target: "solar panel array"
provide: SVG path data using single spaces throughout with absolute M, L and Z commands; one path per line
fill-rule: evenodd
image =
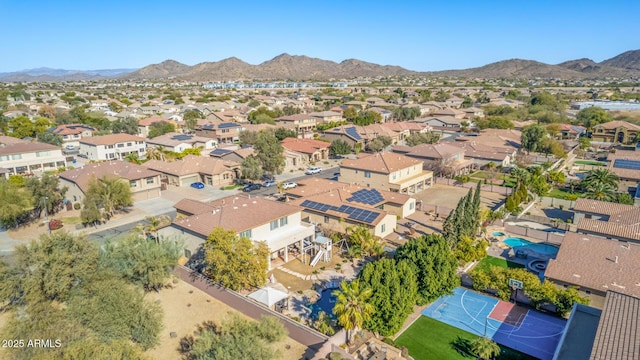
M 345 131 L 346 133 L 356 140 L 360 140 L 362 139 L 357 130 L 355 127 L 349 127 L 345 129 Z
M 178 134 L 180 135 L 175 135 L 171 137 L 171 139 L 180 141 L 184 141 L 191 140 L 193 137 L 190 135 L 182 134 Z
M 348 218 L 354 220 L 363 222 L 371 224 L 379 215 L 379 213 L 374 211 L 363 209 L 358 208 L 346 205 L 341 205 L 340 207 L 336 207 L 331 205 L 324 204 L 309 200 L 305 200 L 305 201 L 301 203 L 301 206 L 311 209 L 323 212 L 330 210 L 332 210 L 343 213 L 348 215 Z
M 636 170 L 640 170 L 640 161 L 636 160 L 619 159 L 615 159 L 614 162 L 613 167 L 615 168 L 628 169 Z
M 352 197 L 348 198 L 347 201 L 352 202 L 358 202 L 370 205 L 374 205 L 379 203 L 384 200 L 383 196 L 375 189 L 367 190 L 369 189 L 363 189 L 352 193 Z
M 222 123 L 217 126 L 221 129 L 226 128 L 236 127 L 239 126 L 238 124 L 234 123 L 226 122 L 228 123 Z

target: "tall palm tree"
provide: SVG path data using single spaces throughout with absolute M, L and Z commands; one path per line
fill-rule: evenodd
M 125 161 L 130 162 L 134 164 L 141 164 L 141 160 L 140 160 L 137 152 L 132 152 L 128 154 L 124 157 L 124 159 Z
M 614 201 L 616 198 L 616 193 L 615 189 L 611 184 L 605 183 L 596 182 L 591 185 L 587 186 L 585 194 L 584 193 L 585 198 L 604 201 Z
M 617 189 L 619 180 L 619 178 L 617 175 L 606 169 L 595 169 L 588 172 L 582 183 L 585 188 L 589 188 L 589 187 L 599 183 L 602 184 L 606 184 L 610 185 L 613 189 Z
M 365 253 L 370 256 L 380 256 L 384 251 L 384 246 L 382 242 L 382 239 L 376 236 L 367 228 L 363 226 L 353 226 L 346 229 L 349 237 L 349 242 L 352 244 L 358 244 Z
M 363 326 L 364 322 L 370 320 L 372 315 L 375 310 L 373 306 L 367 302 L 372 295 L 371 288 L 361 287 L 358 279 L 351 282 L 342 281 L 340 285 L 340 289 L 333 292 L 336 297 L 336 303 L 332 312 L 337 316 L 338 323 L 343 326 L 347 333 L 347 338 L 350 343 L 354 333 Z
M 158 232 L 161 227 L 170 223 L 172 219 L 166 215 L 161 215 L 157 217 L 155 216 L 149 216 L 145 218 L 149 224 L 144 225 L 143 230 L 145 235 L 152 234 L 155 236 L 155 241 L 159 244 L 159 239 Z
M 164 161 L 164 154 L 162 150 L 161 152 L 161 147 L 157 147 L 151 146 L 152 147 L 147 147 L 146 151 L 146 155 L 147 159 L 154 160 L 160 160 Z
M 516 189 L 520 184 L 521 183 L 527 183 L 531 175 L 527 169 L 522 168 L 518 167 L 515 167 L 511 169 L 510 174 L 511 176 L 516 178 L 517 182 L 517 184 Z
M 471 351 L 477 356 L 483 359 L 490 359 L 500 354 L 501 350 L 498 344 L 486 337 L 478 337 L 472 341 L 471 347 Z

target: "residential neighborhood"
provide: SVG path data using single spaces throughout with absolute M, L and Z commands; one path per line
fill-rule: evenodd
M 0 239 L 3 309 L 0 326 L 15 326 L 33 313 L 31 300 L 60 316 L 52 325 L 34 321 L 48 335 L 54 328 L 79 326 L 89 339 L 86 344 L 65 333 L 58 358 L 77 348 L 92 356 L 106 346 L 130 347 L 131 358 L 184 359 L 215 358 L 197 351 L 225 334 L 224 328 L 263 327 L 252 341 L 272 359 L 600 359 L 637 359 L 640 300 L 640 112 L 636 78 L 581 79 L 529 78 L 442 78 L 416 74 L 299 80 L 238 79 L 225 81 L 183 80 L 179 71 L 170 77 L 64 81 L 0 82 Z M 109 320 L 90 317 L 105 305 L 129 316 L 127 325 L 111 334 Z M 42 353 L 0 352 L 0 358 L 46 358 Z M 610 105 L 627 101 L 628 107 Z

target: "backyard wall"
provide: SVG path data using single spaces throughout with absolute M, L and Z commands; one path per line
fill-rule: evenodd
M 514 235 L 518 235 L 527 237 L 547 242 L 552 244 L 559 245 L 561 244 L 564 237 L 564 233 L 548 232 L 531 228 L 520 226 L 513 224 L 505 223 L 504 225 L 505 231 L 509 236 Z
M 476 188 L 477 183 L 474 182 L 462 183 L 456 180 L 442 177 L 436 177 L 436 184 L 441 184 L 445 185 L 462 187 L 467 188 Z M 513 192 L 512 188 L 500 186 L 499 185 L 481 184 L 481 191 L 491 192 L 503 195 L 509 195 Z

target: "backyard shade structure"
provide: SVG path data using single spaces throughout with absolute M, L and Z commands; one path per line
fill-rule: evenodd
M 249 294 L 248 297 L 252 299 L 265 305 L 270 308 L 277 303 L 285 299 L 289 296 L 288 294 L 279 290 L 266 286 L 254 292 Z

